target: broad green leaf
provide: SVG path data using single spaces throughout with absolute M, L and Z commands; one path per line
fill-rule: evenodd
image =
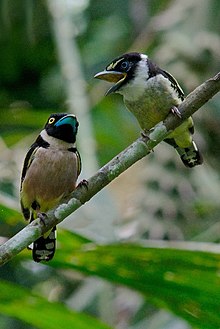
M 19 224 L 21 222 L 22 218 L 21 212 L 19 212 L 0 203 L 1 221 L 3 221 L 9 225 L 11 226 Z
M 97 245 L 90 242 L 85 243 L 72 233 L 64 232 L 64 234 L 59 234 L 59 248 L 56 253 L 54 260 L 49 263 L 52 267 L 71 269 L 75 269 L 87 274 L 99 276 L 117 284 L 121 284 L 140 292 L 145 295 L 150 302 L 161 308 L 168 309 L 200 328 L 214 329 L 220 327 L 220 279 L 219 275 L 220 265 L 220 255 L 214 253 L 167 248 L 154 248 L 136 244 Z
M 45 299 L 32 293 L 32 292 L 11 283 L 0 281 L 0 313 L 16 318 L 33 326 L 40 329 L 59 329 L 63 328 L 68 329 L 110 329 L 110 327 L 89 316 L 71 311 L 59 303 L 55 303 L 49 302 Z

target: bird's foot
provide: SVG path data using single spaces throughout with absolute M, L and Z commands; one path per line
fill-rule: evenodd
M 182 117 L 181 113 L 177 107 L 175 106 L 174 105 L 171 109 L 171 113 L 181 119 Z
M 77 186 L 77 188 L 85 187 L 88 191 L 88 181 L 85 179 L 82 180 L 82 182 L 81 180 Z
M 37 216 L 42 224 L 45 226 L 46 226 L 46 222 L 48 218 L 49 217 L 45 214 L 47 213 L 43 213 L 39 212 L 37 215 Z
M 146 142 L 150 139 L 148 135 L 149 133 L 149 131 L 143 130 L 142 132 L 141 130 L 141 135 L 146 141 Z

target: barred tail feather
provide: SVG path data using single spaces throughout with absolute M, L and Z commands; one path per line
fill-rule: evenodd
M 164 140 L 166 142 L 175 148 L 181 159 L 184 165 L 189 168 L 193 168 L 194 166 L 199 165 L 203 163 L 203 159 L 201 154 L 197 147 L 196 143 L 192 140 L 191 144 L 188 147 L 184 148 L 181 147 L 177 145 L 177 144 L 173 138 L 168 138 Z
M 189 147 L 185 148 L 181 148 L 178 146 L 174 147 L 176 148 L 176 150 L 180 156 L 181 159 L 185 166 L 191 168 L 197 165 L 199 165 L 203 163 L 203 159 L 201 154 L 197 147 L 195 142 L 193 140 L 192 143 Z
M 33 259 L 35 262 L 46 261 L 50 261 L 53 257 L 55 253 L 56 245 L 56 227 L 54 227 L 50 232 L 48 236 L 47 237 L 43 237 L 43 236 L 37 239 L 33 244 L 33 248 L 32 253 Z

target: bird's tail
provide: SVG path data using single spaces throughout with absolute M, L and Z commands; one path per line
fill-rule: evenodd
M 52 227 L 54 228 L 44 236 L 41 237 L 36 240 L 33 244 L 32 254 L 34 262 L 46 261 L 50 261 L 53 257 L 55 253 L 56 245 L 56 227 Z
M 178 146 L 177 145 L 176 150 L 180 156 L 181 159 L 185 166 L 191 168 L 197 165 L 199 165 L 203 163 L 203 159 L 201 154 L 197 147 L 196 143 L 193 140 L 192 143 L 189 147 L 185 148 L 181 148 Z
M 197 165 L 199 165 L 203 163 L 203 159 L 201 154 L 197 147 L 196 143 L 192 140 L 191 144 L 188 147 L 184 148 L 181 147 L 177 145 L 174 139 L 165 139 L 166 142 L 174 147 L 179 155 L 182 161 L 186 167 L 191 168 Z

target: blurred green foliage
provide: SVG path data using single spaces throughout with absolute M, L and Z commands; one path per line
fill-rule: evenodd
M 130 50 L 145 52 L 160 65 L 175 76 L 187 94 L 206 79 L 219 72 L 220 36 L 220 2 L 216 0 L 157 0 L 120 0 L 116 2 L 108 0 L 87 0 L 62 2 L 58 0 L 46 1 L 22 0 L 18 1 L 2 0 L 0 4 L 0 159 L 0 241 L 12 236 L 25 225 L 19 211 L 19 178 L 24 156 L 29 146 L 36 137 L 51 112 L 72 111 L 70 104 L 70 82 L 68 78 L 69 66 L 65 67 L 59 48 L 59 42 L 52 12 L 52 4 L 62 4 L 56 16 L 60 21 L 59 28 L 70 36 L 70 43 L 75 44 L 80 57 L 74 56 L 70 59 L 82 71 L 86 91 L 84 95 L 89 105 L 88 117 L 94 134 L 88 137 L 96 144 L 95 152 L 82 148 L 83 160 L 87 157 L 94 157 L 101 166 L 126 147 L 141 133 L 134 118 L 126 111 L 119 95 L 104 96 L 108 84 L 93 80 L 93 75 L 102 69 L 115 57 Z M 143 271 L 142 284 L 150 285 L 152 298 L 145 292 L 144 297 L 134 292 L 141 290 L 134 278 L 129 285 L 126 280 L 126 271 L 136 276 L 139 268 L 138 258 L 151 251 L 131 245 L 130 256 L 120 256 L 120 247 L 106 246 L 106 253 L 100 255 L 94 251 L 94 263 L 89 248 L 96 245 L 86 230 L 85 234 L 90 238 L 74 237 L 68 232 L 58 234 L 58 252 L 50 266 L 35 264 L 31 261 L 29 252 L 25 251 L 1 269 L 0 276 L 2 280 L 0 299 L 0 328 L 50 328 L 48 322 L 51 317 L 56 321 L 56 304 L 74 322 L 75 316 L 82 324 L 75 324 L 75 328 L 90 328 L 91 315 L 101 320 L 93 322 L 93 328 L 105 328 L 100 322 L 107 323 L 112 327 L 133 329 L 212 328 L 220 327 L 217 309 L 218 305 L 218 282 L 214 279 L 219 270 L 217 261 L 211 271 L 209 267 L 212 255 L 207 255 L 207 262 L 198 254 L 187 254 L 184 259 L 175 260 L 174 252 L 169 254 L 170 271 L 175 268 L 180 271 L 184 282 L 191 283 L 185 286 L 189 302 L 192 297 L 191 309 L 178 311 L 168 295 L 161 299 L 160 288 L 164 288 L 162 280 L 152 285 L 153 277 L 162 276 L 167 265 L 163 261 L 164 253 L 154 252 L 150 257 L 158 257 L 158 268 L 148 264 Z M 204 156 L 204 165 L 191 171 L 183 167 L 173 149 L 162 143 L 152 154 L 115 181 L 110 192 L 108 213 L 112 215 L 112 208 L 118 215 L 111 222 L 116 235 L 113 239 L 139 242 L 148 239 L 184 240 L 219 242 L 220 230 L 219 220 L 220 120 L 220 97 L 218 95 L 194 116 L 196 131 L 195 138 Z M 78 272 L 74 271 L 70 264 L 79 261 L 80 255 L 74 255 L 74 249 L 82 256 L 98 266 L 105 268 L 106 274 L 94 271 L 98 279 L 83 276 L 92 271 L 78 265 L 74 267 Z M 105 221 L 106 211 L 98 208 L 96 221 L 93 225 L 94 231 L 109 231 Z M 75 107 L 81 130 L 88 130 L 83 109 Z M 194 322 L 188 313 L 210 303 L 209 298 L 214 300 L 210 309 L 201 309 Z M 177 296 L 176 306 L 181 300 L 181 283 L 175 287 L 170 288 L 170 293 Z M 18 311 L 13 293 L 20 294 L 20 303 L 24 302 L 24 311 Z M 190 324 L 166 312 L 161 312 L 160 307 L 167 309 L 188 320 Z M 61 23 L 65 14 L 72 21 L 72 28 Z M 36 310 L 42 315 L 42 323 L 33 321 Z M 117 268 L 121 266 L 123 279 L 117 280 Z M 74 77 L 76 85 L 80 85 L 80 78 L 77 71 Z M 197 261 L 202 263 L 203 273 L 197 271 Z M 195 303 L 193 283 L 198 284 Z M 90 200 L 95 210 L 98 205 L 97 200 Z M 133 289 L 120 288 L 117 284 L 124 284 Z M 67 222 L 66 229 L 72 230 L 72 223 Z M 192 256 L 187 267 L 183 261 Z M 108 285 L 101 277 L 115 283 Z M 74 316 L 69 309 L 79 311 Z M 206 271 L 210 280 L 205 283 Z M 55 322 L 58 329 L 64 325 Z M 79 136 L 80 146 L 84 136 Z M 103 235 L 102 242 L 109 243 Z M 45 312 L 48 306 L 52 314 Z M 83 313 L 91 314 L 87 319 Z M 195 274 L 198 282 L 192 280 Z

